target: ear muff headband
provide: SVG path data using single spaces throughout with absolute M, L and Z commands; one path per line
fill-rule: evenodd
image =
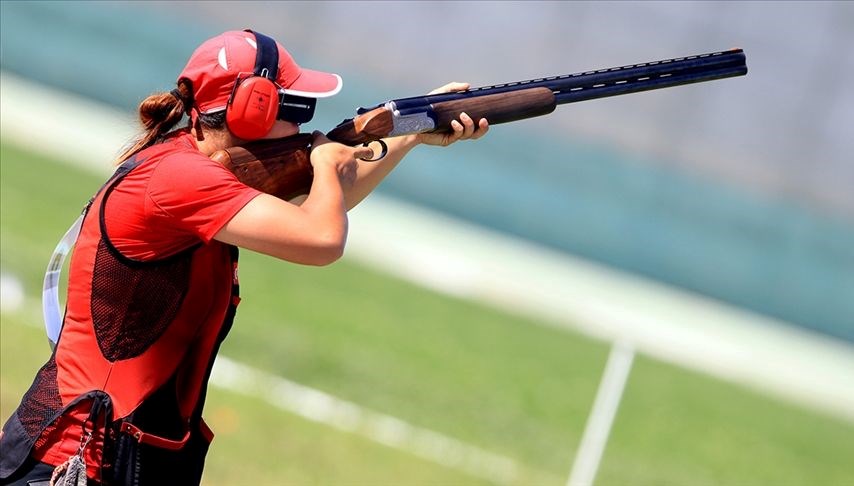
M 263 137 L 269 132 L 276 120 L 279 108 L 279 92 L 275 80 L 278 74 L 278 47 L 272 38 L 254 31 L 246 30 L 252 32 L 256 40 L 256 59 L 253 75 L 247 78 L 237 79 L 226 110 L 226 122 L 232 133 L 238 137 L 249 140 L 253 140 Z
M 256 39 L 257 50 L 256 51 L 256 60 L 254 72 L 256 76 L 263 76 L 274 82 L 278 76 L 279 64 L 279 54 L 277 44 L 272 38 L 258 32 L 246 30 L 253 33 Z

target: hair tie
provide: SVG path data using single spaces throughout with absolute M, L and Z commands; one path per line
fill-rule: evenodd
M 172 95 L 177 99 L 182 102 L 184 102 L 184 98 L 180 91 L 181 90 L 175 89 L 171 90 L 170 93 Z

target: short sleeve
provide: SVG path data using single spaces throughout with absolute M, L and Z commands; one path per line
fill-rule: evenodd
M 175 230 L 188 232 L 197 236 L 207 244 L 219 230 L 252 199 L 261 193 L 243 184 L 229 171 L 219 164 L 200 154 L 181 153 L 167 156 L 158 164 L 151 177 L 147 192 L 147 196 L 160 222 Z

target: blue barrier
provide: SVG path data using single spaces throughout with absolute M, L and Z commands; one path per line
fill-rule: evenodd
M 501 125 L 488 142 L 457 146 L 452 152 L 416 151 L 381 187 L 379 191 L 428 206 L 480 224 L 681 287 L 849 341 L 854 341 L 854 222 L 814 211 L 786 200 L 764 197 L 652 163 L 637 156 L 567 138 L 559 141 L 532 134 L 518 135 L 515 130 Z M 2 2 L 2 69 L 129 110 L 152 91 L 168 90 L 194 47 L 223 28 L 176 17 L 167 18 L 138 4 L 59 2 Z M 384 96 L 362 79 L 348 79 L 344 93 L 326 102 L 313 126 L 329 128 L 360 104 L 378 101 Z

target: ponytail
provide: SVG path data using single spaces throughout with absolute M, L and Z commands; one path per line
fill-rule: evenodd
M 192 89 L 189 81 L 182 79 L 178 84 L 178 88 L 171 91 L 152 94 L 141 102 L 138 109 L 139 119 L 145 131 L 117 158 L 118 165 L 140 151 L 163 140 L 166 134 L 171 131 L 193 104 L 192 97 Z

